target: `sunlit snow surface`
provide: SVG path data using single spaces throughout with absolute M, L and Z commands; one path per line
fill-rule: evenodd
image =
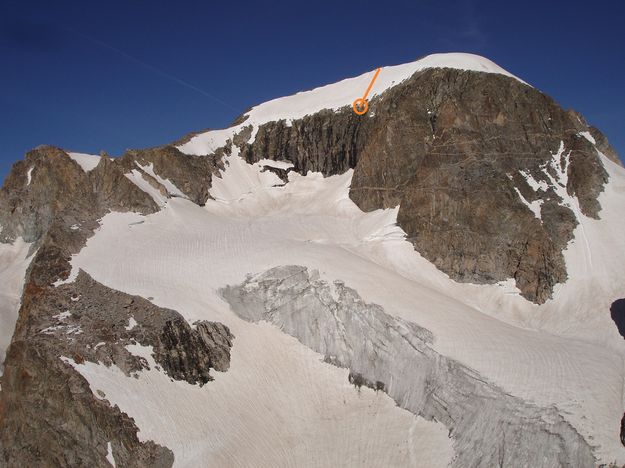
M 202 388 L 171 380 L 155 369 L 141 373 L 139 379 L 125 377 L 120 370 L 91 363 L 76 366 L 95 389 L 104 391 L 107 399 L 137 420 L 141 439 L 152 439 L 173 449 L 177 465 L 292 466 L 368 465 L 446 466 L 452 455 L 450 442 L 442 425 L 426 422 L 396 407 L 387 396 L 364 389 L 359 393 L 347 383 L 347 371 L 321 362 L 321 357 L 268 324 L 251 324 L 238 319 L 216 292 L 225 285 L 242 283 L 248 273 L 260 273 L 275 266 L 294 264 L 317 269 L 325 280 L 341 279 L 367 301 L 382 305 L 387 313 L 416 323 L 433 332 L 435 350 L 470 367 L 511 394 L 542 406 L 553 405 L 593 445 L 602 461 L 625 462 L 625 454 L 618 437 L 623 404 L 623 341 L 609 317 L 609 304 L 624 291 L 623 266 L 625 215 L 625 171 L 602 156 L 611 180 L 601 197 L 603 223 L 583 217 L 565 254 L 570 280 L 556 288 L 555 299 L 539 307 L 524 300 L 510 281 L 488 286 L 455 283 L 415 252 L 395 223 L 397 210 L 360 211 L 347 196 L 353 172 L 326 178 L 316 173 L 290 173 L 287 185 L 258 165 L 245 164 L 235 153 L 227 159 L 225 173 L 213 180 L 212 197 L 203 208 L 181 198 L 171 199 L 158 214 L 147 216 L 113 213 L 103 217 L 101 228 L 72 262 L 75 271 L 80 267 L 107 286 L 153 299 L 154 304 L 178 310 L 191 322 L 199 319 L 221 321 L 235 334 L 231 368 Z
M 88 172 L 94 169 L 99 164 L 101 157 L 97 155 L 85 154 L 87 153 L 67 152 L 71 159 L 78 163 L 85 172 Z
M 27 185 L 31 185 L 30 184 L 32 180 L 32 174 L 34 167 L 35 166 L 33 166 L 29 168 L 27 172 Z
M 22 238 L 18 238 L 11 244 L 6 244 L 0 243 L 0 376 L 3 372 L 3 366 L 6 350 L 10 344 L 18 314 L 24 281 L 25 273 L 32 257 L 28 255 L 31 244 L 23 242 Z
M 239 125 L 227 129 L 217 130 L 201 133 L 193 137 L 186 143 L 177 147 L 184 153 L 194 155 L 208 154 L 225 145 L 226 141 L 243 128 L 252 124 L 254 133 L 261 124 L 282 119 L 288 120 L 298 119 L 325 109 L 335 110 L 345 106 L 350 106 L 355 99 L 361 97 L 375 74 L 375 69 L 357 77 L 346 79 L 339 82 L 269 101 L 254 107 L 246 113 L 247 119 Z M 431 54 L 417 61 L 400 65 L 382 67 L 380 72 L 369 94 L 369 99 L 377 95 L 409 78 L 416 72 L 432 68 L 450 68 L 505 75 L 525 83 L 488 59 L 477 55 L 462 53 Z

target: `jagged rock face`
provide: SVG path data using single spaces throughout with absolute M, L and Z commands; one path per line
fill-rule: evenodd
M 219 169 L 224 169 L 220 154 L 216 154 L 204 156 L 192 156 L 181 153 L 175 146 L 163 146 L 141 150 L 128 150 L 118 162 L 128 171 L 138 168 L 137 164 L 144 166 L 152 164 L 154 172 L 163 178 L 168 179 L 192 201 L 201 206 L 205 204 L 209 197 L 212 176 L 218 174 Z
M 2 242 L 11 241 L 21 235 L 27 243 L 40 240 L 54 222 L 60 220 L 69 226 L 78 225 L 88 220 L 96 219 L 110 210 L 121 211 L 133 210 L 146 214 L 156 212 L 158 208 L 150 196 L 141 190 L 124 177 L 119 165 L 104 157 L 95 169 L 87 173 L 62 150 L 49 146 L 42 146 L 28 153 L 24 161 L 16 163 L 0 191 L 0 223 L 3 227 Z
M 379 306 L 363 302 L 358 293 L 341 282 L 334 282 L 334 295 L 330 286 L 315 274 L 310 275 L 305 267 L 283 265 L 256 276 L 250 276 L 242 285 L 226 287 L 222 293 L 234 312 L 248 321 L 257 322 L 263 320 L 273 324 L 323 356 L 326 362 L 350 369 L 350 381 L 356 385 L 366 385 L 385 392 L 402 407 L 429 420 L 436 420 L 445 425 L 454 441 L 455 456 L 452 465 L 458 467 L 526 466 L 537 467 L 572 466 L 594 466 L 595 462 L 590 446 L 554 408 L 542 408 L 512 396 L 486 380 L 473 370 L 434 351 L 431 346 L 435 338 L 431 332 L 415 324 L 390 316 Z
M 260 126 L 252 144 L 243 143 L 240 155 L 250 163 L 256 162 L 264 158 L 291 161 L 294 165 L 293 170 L 303 174 L 309 171 L 321 172 L 325 175 L 341 174 L 357 165 L 359 155 L 364 149 L 373 127 L 370 121 L 360 118 L 347 109 L 339 112 L 327 110 L 294 121 L 289 124 L 284 121 L 271 122 Z
M 566 280 L 567 276 L 562 251 L 572 236 L 577 220 L 571 205 L 564 198 L 575 197 L 583 215 L 598 219 L 600 210 L 597 198 L 607 180 L 607 175 L 592 144 L 578 133 L 590 130 L 577 113 L 564 111 L 550 98 L 528 86 L 504 76 L 449 69 L 431 69 L 419 73 L 372 100 L 368 114 L 358 118 L 348 107 L 336 113 L 325 111 L 291 122 L 272 122 L 260 127 L 253 143 L 244 145 L 241 154 L 250 163 L 266 158 L 291 160 L 297 172 L 318 171 L 330 176 L 354 167 L 350 197 L 363 211 L 400 206 L 398 222 L 420 253 L 455 280 L 479 283 L 492 283 L 513 277 L 526 299 L 540 303 L 549 298 L 555 284 Z M 528 206 L 533 202 L 540 205 L 541 220 L 537 218 Z M 591 129 L 598 142 L 605 138 L 595 129 Z
M 137 439 L 135 422 L 116 407 L 112 409 L 107 401 L 95 398 L 86 380 L 68 365 L 26 342 L 20 342 L 12 345 L 4 376 L 0 404 L 0 465 L 8 467 L 36 466 L 41 467 L 79 466 L 111 467 L 106 458 L 109 441 L 120 466 L 139 467 L 152 466 L 162 468 L 172 466 L 173 454 L 169 450 L 150 441 L 142 443 Z
M 132 211 L 148 214 L 158 211 L 158 207 L 150 196 L 140 189 L 126 178 L 122 167 L 117 160 L 112 160 L 104 156 L 98 166 L 93 170 L 89 172 L 89 177 L 98 200 L 98 204 L 101 208 L 103 212 L 112 211 L 117 211 L 121 212 Z
M 207 157 L 195 157 L 184 155 L 174 148 L 169 146 L 140 150 L 131 150 L 121 158 L 113 159 L 103 156 L 95 168 L 88 173 L 63 150 L 50 146 L 41 146 L 27 154 L 25 160 L 15 163 L 0 192 L 0 242 L 11 242 L 20 236 L 27 242 L 31 242 L 39 260 L 33 262 L 33 268 L 40 270 L 31 278 L 40 286 L 47 285 L 58 279 L 65 279 L 69 273 L 69 257 L 79 251 L 98 226 L 100 218 L 110 211 L 124 212 L 133 211 L 148 215 L 161 209 L 152 197 L 132 182 L 126 175 L 135 170 L 165 198 L 176 196 L 138 165 L 152 166 L 153 173 L 162 178 L 169 180 L 196 204 L 203 205 L 209 196 L 208 191 L 211 185 L 211 177 L 223 167 L 221 159 L 223 153 Z
M 70 363 L 82 364 L 86 361 L 117 366 L 129 376 L 149 367 L 145 359 L 132 353 L 132 345 L 152 347 L 154 360 L 173 379 L 202 384 L 212 379 L 209 373 L 211 367 L 225 372 L 229 366 L 232 337 L 227 327 L 211 322 L 199 322 L 194 330 L 177 312 L 155 306 L 145 299 L 122 294 L 98 283 L 81 271 L 75 282 L 45 290 L 29 284 L 15 334 L 7 357 L 0 398 L 0 438 L 3 449 L 3 460 L 10 466 L 106 466 L 107 443 L 111 442 L 115 459 L 120 466 L 171 466 L 174 457 L 170 451 L 151 442 L 142 443 L 137 439 L 135 422 L 117 408 L 111 408 L 103 395 L 94 395 L 85 379 L 76 372 Z
M 47 290 L 28 283 L 15 334 L 7 355 L 0 396 L 0 437 L 3 462 L 8 466 L 110 466 L 106 459 L 108 442 L 112 444 L 117 461 L 124 461 L 130 466 L 143 466 L 153 463 L 157 466 L 171 466 L 174 457 L 170 451 L 153 443 L 141 444 L 136 435 L 137 430 L 131 418 L 112 407 L 107 402 L 94 396 L 87 382 L 68 364 L 62 361 L 62 356 L 82 363 L 87 355 L 101 352 L 95 346 L 99 341 L 91 341 L 91 330 L 80 327 L 80 316 L 69 315 L 73 318 L 66 327 L 63 312 L 73 304 L 70 294 L 79 297 L 76 292 Z M 114 339 L 115 328 L 106 331 L 110 340 Z M 105 321 L 109 317 L 103 316 L 100 320 Z
M 130 150 L 122 158 L 112 159 L 104 156 L 93 170 L 86 172 L 61 149 L 50 146 L 41 146 L 27 153 L 25 160 L 16 163 L 0 191 L 0 224 L 2 228 L 0 242 L 10 242 L 20 235 L 27 242 L 40 241 L 54 223 L 70 226 L 80 226 L 75 235 L 95 228 L 94 222 L 109 211 L 134 211 L 149 215 L 160 209 L 151 196 L 131 182 L 125 175 L 134 169 L 139 171 L 143 177 L 167 198 L 173 195 L 149 174 L 142 170 L 138 164 L 145 166 L 151 165 L 155 174 L 169 180 L 196 204 L 202 205 L 208 200 L 212 176 L 224 167 L 221 161 L 222 153 L 206 157 L 195 157 L 182 154 L 172 145 L 142 150 Z M 76 244 L 82 245 L 84 238 Z
M 15 164 L 0 192 L 0 224 L 2 228 L 0 241 L 9 242 L 20 236 L 27 242 L 33 243 L 32 250 L 37 252 L 27 275 L 32 283 L 42 288 L 59 279 L 65 279 L 70 271 L 69 258 L 79 251 L 98 226 L 98 220 L 109 211 L 132 211 L 148 214 L 156 212 L 159 208 L 152 198 L 124 176 L 123 167 L 104 156 L 97 167 L 87 173 L 62 150 L 49 146 L 41 146 L 27 154 L 25 160 Z
M 198 383 L 203 384 L 213 379 L 209 373 L 210 367 L 223 372 L 229 369 L 230 349 L 233 337 L 227 327 L 219 323 L 203 322 L 197 324 L 197 330 L 191 329 L 184 318 L 180 317 L 176 319 L 167 321 L 161 333 L 159 342 L 155 355 L 157 362 L 162 363 L 163 367 L 169 375 L 178 380 L 185 380 L 192 384 Z
M 589 126 L 589 132 L 594 139 L 596 144 L 597 148 L 612 161 L 622 167 L 623 165 L 622 161 L 620 160 L 619 156 L 609 142 L 606 136 L 597 128 L 593 126 Z

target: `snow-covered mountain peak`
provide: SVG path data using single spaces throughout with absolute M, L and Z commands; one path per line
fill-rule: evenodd
M 209 131 L 197 135 L 177 148 L 184 153 L 194 155 L 208 154 L 225 144 L 228 139 L 245 127 L 250 125 L 256 130 L 260 125 L 277 120 L 292 120 L 299 119 L 326 109 L 336 110 L 351 105 L 354 100 L 362 96 L 375 73 L 374 69 L 359 76 L 345 79 L 341 81 L 265 102 L 254 107 L 245 114 L 246 119 L 240 124 L 226 129 Z M 369 98 L 376 96 L 408 79 L 416 73 L 427 69 L 438 68 L 448 68 L 504 75 L 527 84 L 487 58 L 467 53 L 440 53 L 426 56 L 415 61 L 399 65 L 382 67 L 380 72 L 369 94 Z
M 279 98 L 266 102 L 254 107 L 246 114 L 248 118 L 245 123 L 259 124 L 280 119 L 296 119 L 326 109 L 336 109 L 351 105 L 356 98 L 361 97 L 376 72 L 372 70 L 359 76 L 347 79 L 293 95 Z M 525 83 L 493 62 L 483 57 L 477 55 L 464 53 L 443 53 L 429 55 L 413 62 L 398 65 L 382 67 L 368 98 L 381 94 L 388 89 L 406 80 L 419 71 L 434 68 L 448 68 L 498 74 L 504 75 Z

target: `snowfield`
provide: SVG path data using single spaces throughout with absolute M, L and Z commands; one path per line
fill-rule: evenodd
M 115 366 L 108 368 L 88 362 L 78 365 L 68 360 L 89 381 L 92 388 L 104 391 L 107 399 L 135 418 L 140 431 L 138 435 L 141 440 L 152 439 L 171 448 L 175 455 L 175 466 L 204 466 L 208 467 L 247 466 L 275 467 L 280 466 L 408 466 L 431 467 L 446 466 L 453 455 L 445 427 L 417 417 L 399 408 L 386 394 L 365 388 L 358 391 L 348 381 L 348 371 L 321 362 L 318 355 L 267 324 L 254 327 L 230 321 L 236 335 L 230 370 L 225 373 L 214 373 L 215 380 L 202 387 L 179 381 L 172 381 L 163 372 L 155 370 L 155 363 L 148 349 L 133 351 L 149 360 L 151 370 L 142 372 L 138 379 L 128 378 Z
M 18 238 L 13 244 L 4 244 L 0 243 L 0 377 L 3 372 L 3 365 L 6 351 L 11 341 L 18 315 L 26 270 L 32 257 L 27 255 L 32 244 L 23 241 L 22 238 Z
M 611 179 L 600 199 L 603 217 L 613 228 L 601 228 L 605 221 L 582 219 L 565 254 L 570 280 L 558 287 L 554 299 L 539 307 L 522 299 L 510 281 L 490 286 L 455 283 L 414 251 L 395 222 L 397 210 L 360 211 L 347 196 L 353 172 L 326 178 L 319 174 L 290 174 L 286 185 L 259 164 L 247 165 L 235 152 L 227 160 L 222 179 L 215 179 L 211 194 L 214 198 L 201 208 L 182 198 L 169 199 L 161 212 L 145 217 L 131 213 L 106 215 L 98 232 L 71 262 L 76 273 L 80 267 L 106 286 L 153 299 L 155 304 L 177 310 L 192 323 L 197 319 L 219 321 L 229 326 L 235 336 L 231 369 L 202 388 L 174 381 L 154 370 L 140 374 L 139 379 L 126 378 L 120 370 L 88 363 L 76 366 L 95 389 L 103 390 L 111 402 L 136 419 L 142 437 L 171 447 L 180 466 L 229 460 L 236 466 L 288 464 L 321 466 L 350 463 L 378 466 L 385 460 L 413 466 L 444 466 L 451 460 L 451 446 L 441 425 L 427 422 L 395 407 L 387 396 L 364 389 L 359 393 L 347 383 L 347 372 L 321 362 L 322 357 L 268 324 L 250 324 L 237 318 L 218 294 L 219 288 L 244 281 L 247 274 L 292 264 L 319 270 L 323 280 L 343 280 L 367 301 L 381 305 L 387 313 L 415 323 L 434 333 L 434 350 L 471 368 L 512 395 L 540 406 L 554 406 L 593 447 L 601 461 L 625 463 L 625 451 L 618 438 L 623 400 L 623 342 L 609 316 L 609 304 L 623 292 L 623 279 L 613 274 L 623 262 L 624 240 L 618 235 L 625 219 L 625 171 L 602 156 Z M 312 448 L 322 458 L 311 459 Z

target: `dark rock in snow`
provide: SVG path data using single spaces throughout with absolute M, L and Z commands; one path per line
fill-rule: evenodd
M 615 323 L 621 336 L 625 339 L 625 299 L 618 299 L 613 302 L 610 308 L 611 318 Z

